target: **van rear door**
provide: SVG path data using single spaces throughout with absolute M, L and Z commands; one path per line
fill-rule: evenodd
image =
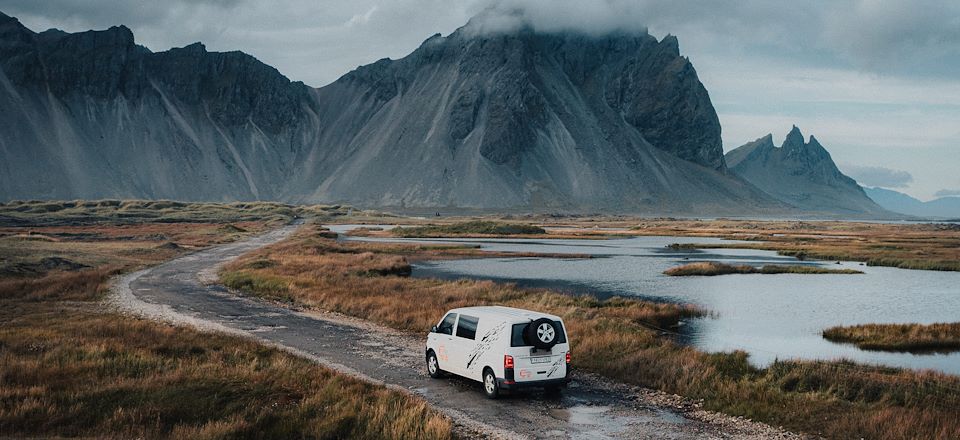
M 557 344 L 550 349 L 538 349 L 527 343 L 522 336 L 527 323 L 513 325 L 510 351 L 515 361 L 514 377 L 517 382 L 537 381 L 563 378 L 566 374 L 566 354 L 569 349 L 566 338 L 565 330 L 559 321 L 555 321 L 560 330 Z

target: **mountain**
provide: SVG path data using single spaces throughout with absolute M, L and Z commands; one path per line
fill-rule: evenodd
M 840 172 L 826 149 L 812 135 L 806 143 L 800 130 L 795 125 L 779 148 L 774 145 L 771 134 L 726 153 L 726 163 L 731 171 L 779 200 L 807 211 L 855 216 L 887 216 L 891 214 L 875 203 L 853 179 Z
M 882 207 L 890 211 L 920 217 L 934 217 L 956 219 L 960 219 L 960 197 L 943 197 L 925 202 L 900 192 L 877 187 L 865 187 L 864 190 L 869 197 Z
M 621 33 L 598 37 L 571 33 L 539 33 L 527 28 L 498 33 L 482 32 L 473 21 L 448 36 L 434 35 L 408 56 L 398 60 L 384 59 L 352 71 L 330 85 L 316 89 L 288 80 L 280 72 L 241 52 L 211 53 L 200 43 L 156 53 L 136 44 L 128 27 L 73 33 L 55 30 L 35 34 L 13 18 L 0 14 L 0 104 L 6 110 L 0 114 L 0 199 L 131 197 L 195 200 L 279 200 L 295 202 L 345 202 L 369 207 L 497 209 L 713 214 L 780 213 L 791 209 L 728 172 L 722 151 L 719 122 L 708 95 L 689 60 L 679 54 L 677 38 Z
M 199 44 L 155 54 L 135 44 L 132 32 L 124 26 L 73 34 L 57 31 L 33 33 L 11 17 L 0 15 L 0 106 L 5 109 L 0 118 L 0 198 L 82 198 L 121 197 L 220 200 L 283 199 L 288 185 L 280 178 L 291 173 L 308 151 L 310 134 L 319 130 L 315 91 L 301 83 L 291 82 L 276 70 L 241 52 L 209 53 Z

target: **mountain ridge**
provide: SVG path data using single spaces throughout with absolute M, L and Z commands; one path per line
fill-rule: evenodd
M 726 153 L 726 160 L 731 171 L 777 199 L 810 212 L 821 212 L 844 213 L 849 215 L 886 216 L 891 214 L 869 198 L 855 180 L 842 173 L 837 167 L 829 153 L 812 134 L 806 142 L 798 126 L 793 125 L 780 147 L 774 146 L 772 134 L 764 136 Z
M 468 25 L 447 36 L 433 35 L 411 54 L 398 60 L 384 59 L 356 69 L 329 85 L 313 89 L 242 52 L 210 52 L 200 43 L 156 53 L 136 44 L 131 29 L 119 25 L 103 31 L 35 33 L 10 16 L 0 21 L 0 104 L 20 111 L 0 114 L 0 156 L 4 159 L 1 198 L 62 198 L 132 197 L 222 201 L 263 199 L 296 202 L 345 202 L 363 206 L 393 208 L 529 209 L 534 211 L 683 213 L 698 214 L 783 213 L 793 209 L 727 172 L 716 113 L 690 61 L 680 55 L 677 39 L 671 35 L 658 41 L 647 33 L 596 37 L 572 33 L 473 34 Z
M 960 219 L 960 197 L 954 196 L 941 197 L 925 202 L 908 195 L 897 191 L 878 187 L 864 187 L 866 194 L 879 205 L 890 211 L 918 217 L 934 217 L 952 219 Z

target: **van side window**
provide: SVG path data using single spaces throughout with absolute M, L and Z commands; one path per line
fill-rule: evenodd
M 478 318 L 466 315 L 461 315 L 456 332 L 456 336 L 472 340 L 475 339 L 477 327 L 479 319 Z
M 437 333 L 452 335 L 453 333 L 454 325 L 456 321 L 457 315 L 456 313 L 448 313 L 439 325 L 437 329 Z
M 522 347 L 529 346 L 532 345 L 525 342 L 523 337 L 524 330 L 528 324 L 526 323 L 521 323 L 512 325 L 511 344 L 512 347 Z M 559 344 L 566 343 L 566 335 L 562 323 L 559 321 L 554 321 L 556 324 L 559 331 L 557 337 L 557 343 Z

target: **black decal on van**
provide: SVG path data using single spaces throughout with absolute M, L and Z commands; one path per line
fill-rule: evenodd
M 558 370 L 564 361 L 565 363 L 565 358 L 561 357 L 561 358 L 553 363 L 550 370 L 548 371 L 547 376 L 548 377 L 552 376 L 552 374 L 553 374 L 558 371 Z
M 479 341 L 470 354 L 469 359 L 465 367 L 469 370 L 476 358 L 477 358 L 491 348 L 493 341 L 497 340 L 500 334 L 506 328 L 506 323 L 501 322 L 501 323 L 492 328 L 481 337 Z

